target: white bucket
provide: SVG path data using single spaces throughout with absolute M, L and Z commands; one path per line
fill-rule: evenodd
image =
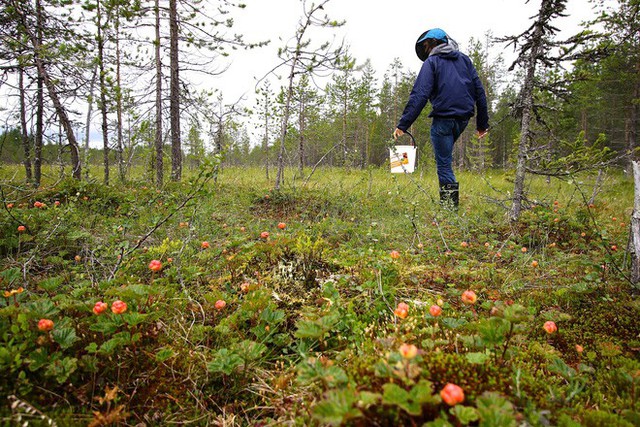
M 413 145 L 396 145 L 389 148 L 390 154 L 390 161 L 391 173 L 414 173 L 416 157 L 416 147 Z

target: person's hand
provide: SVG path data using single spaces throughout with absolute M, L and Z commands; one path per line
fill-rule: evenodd
M 488 130 L 478 130 L 476 136 L 477 134 L 477 138 L 480 139 L 484 138 L 488 133 Z
M 397 127 L 393 133 L 393 138 L 396 140 L 405 133 L 404 131 L 398 128 Z

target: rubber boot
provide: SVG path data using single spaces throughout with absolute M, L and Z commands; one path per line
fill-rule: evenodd
M 459 203 L 459 183 L 454 183 L 452 184 L 445 184 L 440 186 L 440 202 L 443 207 L 448 209 L 457 210 Z

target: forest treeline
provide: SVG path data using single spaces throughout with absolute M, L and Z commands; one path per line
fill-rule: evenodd
M 224 163 L 235 165 L 265 165 L 266 173 L 282 163 L 302 169 L 320 165 L 362 168 L 387 162 L 389 140 L 416 77 L 398 58 L 381 74 L 366 58 L 354 58 L 344 45 L 330 48 L 305 34 L 309 26 L 334 27 L 342 25 L 304 3 L 300 28 L 292 28 L 294 45 L 282 47 L 278 53 L 291 84 L 278 87 L 267 77 L 258 85 L 255 104 L 223 103 L 224 90 L 195 91 L 194 82 L 223 71 L 225 57 L 238 49 L 261 49 L 265 41 L 249 42 L 233 32 L 233 12 L 240 4 L 210 0 L 6 0 L 0 8 L 0 84 L 4 99 L 5 130 L 0 137 L 0 158 L 3 163 L 23 163 L 28 181 L 39 184 L 42 163 L 68 164 L 72 175 L 81 180 L 83 168 L 109 183 L 111 170 L 123 181 L 133 166 L 143 165 L 158 186 L 166 181 L 165 169 L 173 180 L 181 180 L 183 167 L 196 167 L 204 157 L 221 153 Z M 485 87 L 489 103 L 491 130 L 487 139 L 475 139 L 473 121 L 456 145 L 455 162 L 460 169 L 522 168 L 525 172 L 559 174 L 568 162 L 552 163 L 588 146 L 607 150 L 619 165 L 631 160 L 637 143 L 640 90 L 640 25 L 638 0 L 592 1 L 593 19 L 584 23 L 580 34 L 559 41 L 567 0 L 541 0 L 538 14 L 521 34 L 497 39 L 490 33 L 460 43 L 461 49 L 471 57 Z M 427 108 L 411 130 L 421 148 L 429 152 Z M 314 72 L 321 68 L 331 72 L 323 87 L 317 87 Z M 88 147 L 91 133 L 100 132 L 102 147 Z M 518 59 L 508 65 L 501 53 L 512 48 Z

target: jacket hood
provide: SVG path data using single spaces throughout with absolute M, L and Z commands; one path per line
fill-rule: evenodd
M 456 58 L 458 55 L 459 49 L 458 45 L 456 41 L 449 37 L 448 39 L 448 43 L 438 45 L 432 49 L 429 55 L 430 56 L 434 55 L 438 55 L 445 58 Z

